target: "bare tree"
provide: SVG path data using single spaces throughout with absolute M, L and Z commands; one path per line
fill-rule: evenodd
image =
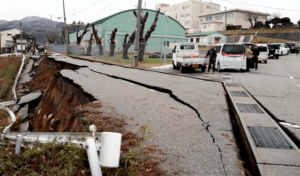
M 256 14 L 258 13 L 254 14 L 253 13 L 254 26 L 255 28 L 257 23 L 258 22 L 260 17 L 261 17 L 260 14 Z
M 278 18 L 280 18 L 282 14 L 281 12 L 275 12 L 271 14 L 271 19 Z
M 52 34 L 46 35 L 47 39 L 49 43 L 49 44 L 53 44 L 58 38 L 56 34 L 54 33 Z
M 93 32 L 92 33 L 94 36 L 98 47 L 99 55 L 101 55 L 102 57 L 103 53 L 103 48 L 101 38 L 99 38 L 97 32 L 98 34 L 98 30 L 95 29 L 95 26 L 96 25 L 92 24 L 92 28 Z
M 79 27 L 77 25 L 77 31 L 76 35 L 77 39 L 77 45 L 79 45 L 83 37 L 89 30 L 87 29 L 89 25 L 89 23 L 88 23 L 85 28 L 82 34 L 80 35 L 78 35 L 79 31 Z
M 114 51 L 115 51 L 116 44 L 115 40 L 115 36 L 117 32 L 117 28 L 115 28 L 112 32 L 110 40 L 110 56 L 114 56 L 115 55 Z
M 72 23 L 67 25 L 67 31 L 68 35 L 70 31 L 71 32 L 75 30 L 79 27 L 83 26 L 84 24 L 85 23 L 78 21 L 80 22 L 77 22 L 73 21 Z M 64 43 L 67 42 L 65 40 L 65 28 L 63 25 L 62 30 L 62 36 L 61 40 L 63 44 Z M 68 41 L 67 41 L 68 44 L 70 42 Z
M 254 21 L 253 14 L 249 12 L 248 13 L 247 12 L 243 18 L 245 21 L 249 21 L 251 25 L 251 28 L 253 28 L 253 19 Z

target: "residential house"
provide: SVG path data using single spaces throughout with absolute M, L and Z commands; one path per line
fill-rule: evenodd
M 205 45 L 207 46 L 211 44 L 215 44 L 224 43 L 226 40 L 226 36 L 216 31 L 214 32 L 201 32 L 189 34 L 186 35 L 187 39 L 188 37 L 188 42 L 193 43 L 197 43 L 199 45 Z
M 201 32 L 222 31 L 226 30 L 226 26 L 235 26 L 240 25 L 242 29 L 243 28 L 250 28 L 251 24 L 247 18 L 248 15 L 257 16 L 257 21 L 259 21 L 263 22 L 267 21 L 267 17 L 270 14 L 253 11 L 251 11 L 240 9 L 233 9 L 231 10 L 218 12 L 199 15 L 198 14 L 199 25 L 200 23 L 199 28 Z M 253 20 L 253 26 L 255 22 Z
M 24 32 L 22 32 L 22 41 L 21 39 L 21 35 L 19 34 L 17 34 L 12 37 L 13 39 L 14 47 L 14 51 L 21 51 L 21 48 L 24 52 L 24 50 L 29 48 L 32 44 L 34 45 L 36 44 L 35 39 L 36 38 L 28 33 Z M 21 47 L 22 45 L 22 49 Z
M 184 2 L 172 5 L 159 3 L 161 4 L 156 4 L 155 9 L 158 10 L 159 8 L 162 13 L 167 13 L 168 15 L 176 20 L 182 25 L 186 28 L 186 33 L 191 33 L 198 32 L 199 30 L 199 20 L 198 15 L 212 13 L 219 12 L 220 10 L 220 5 L 218 4 L 196 0 L 189 0 Z
M 5 44 L 10 44 L 13 39 L 12 37 L 15 35 L 20 33 L 20 30 L 18 29 L 9 29 L 11 30 L 1 31 L 0 34 L 0 48 L 4 47 L 7 45 Z

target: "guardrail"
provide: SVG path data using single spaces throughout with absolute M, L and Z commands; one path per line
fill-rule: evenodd
M 21 57 L 23 55 L 20 53 L 12 53 L 14 54 L 8 53 L 10 54 L 2 54 L 1 53 L 0 58 L 3 57 L 11 57 L 11 55 L 17 56 Z
M 16 100 L 17 98 L 16 91 L 16 87 L 21 73 L 24 65 L 24 62 L 26 57 L 27 56 L 23 55 L 22 62 L 19 70 L 14 82 L 12 91 L 13 95 L 13 99 Z
M 2 108 L 4 109 L 8 112 L 11 117 L 12 121 L 12 123 L 3 130 L 4 135 L 10 127 L 15 123 L 16 119 L 15 115 L 14 114 L 11 110 L 7 108 Z
M 38 132 L 18 133 L 14 133 L 2 134 L 1 137 L 2 140 L 6 140 L 15 141 L 16 145 L 15 152 L 19 156 L 21 149 L 23 141 L 31 143 L 38 141 L 44 144 L 51 142 L 56 138 L 58 141 L 58 143 L 64 143 L 68 142 L 73 143 L 77 145 L 77 147 L 82 147 L 86 149 L 90 167 L 91 172 L 93 176 L 102 176 L 101 167 L 99 166 L 106 167 L 115 168 L 119 167 L 120 154 L 121 146 L 121 139 L 122 135 L 119 133 L 108 132 L 96 133 L 96 126 L 92 125 L 89 128 L 92 133 L 75 133 L 70 132 L 58 133 L 42 133 Z M 85 137 L 84 142 L 76 140 Z

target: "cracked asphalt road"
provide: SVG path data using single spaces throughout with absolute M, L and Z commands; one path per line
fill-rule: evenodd
M 56 60 L 70 63 L 83 67 L 75 71 L 69 70 L 61 71 L 62 75 L 71 79 L 77 84 L 100 101 L 102 105 L 101 110 L 105 114 L 127 118 L 127 130 L 137 129 L 136 124 L 140 124 L 148 123 L 155 137 L 149 141 L 151 145 L 156 145 L 166 153 L 170 153 L 167 160 L 159 164 L 159 168 L 167 171 L 167 175 L 172 174 L 176 171 L 181 175 L 240 175 L 242 170 L 237 166 L 238 158 L 238 154 L 235 147 L 234 139 L 224 91 L 222 84 L 163 74 L 152 72 L 106 65 L 99 63 L 78 60 L 63 56 L 55 56 Z M 129 80 L 127 81 L 118 78 L 124 78 Z M 163 90 L 173 91 L 171 93 Z

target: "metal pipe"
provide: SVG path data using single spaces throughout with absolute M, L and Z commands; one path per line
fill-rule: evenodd
M 91 137 L 87 137 L 85 141 L 86 146 L 85 147 L 87 152 L 89 163 L 90 168 L 92 176 L 102 176 L 101 168 L 100 167 L 99 160 L 95 143 L 95 139 Z
M 23 136 L 21 135 L 17 135 L 16 139 L 17 137 L 16 143 L 15 154 L 18 155 L 20 154 L 21 147 L 22 139 Z
M 12 123 L 3 130 L 3 133 L 7 133 L 5 132 L 15 123 L 16 119 L 15 115 L 14 114 L 10 109 L 6 108 L 5 108 L 7 112 L 8 112 L 11 117 L 12 121 Z

